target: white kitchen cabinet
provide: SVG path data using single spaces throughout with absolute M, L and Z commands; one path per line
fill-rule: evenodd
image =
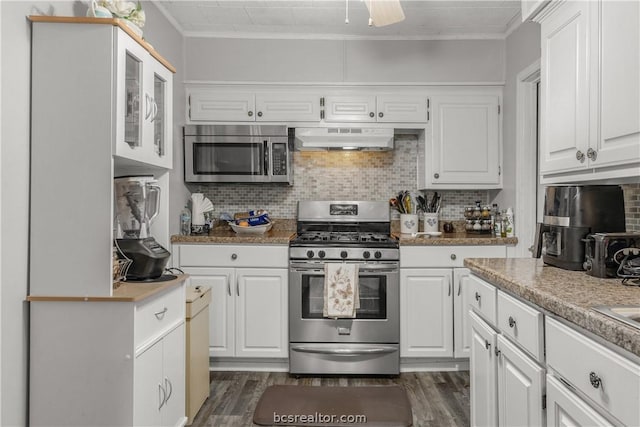
M 453 305 L 452 274 L 450 269 L 404 269 L 400 270 L 400 357 L 453 357 Z
M 539 365 L 513 344 L 503 335 L 497 335 L 498 369 L 498 425 L 506 427 L 517 426 L 527 426 L 532 427 L 543 426 L 545 422 L 544 390 L 545 384 L 545 369 Z
M 613 2 L 600 0 L 591 2 L 552 2 L 535 19 L 541 23 L 542 50 L 541 65 L 540 157 L 541 181 L 546 184 L 617 178 L 634 178 L 640 173 L 640 42 L 640 7 L 637 2 Z
M 324 121 L 328 122 L 393 123 L 427 123 L 427 95 L 332 95 L 324 97 Z
M 468 309 L 471 281 L 468 269 L 462 268 L 464 258 L 477 257 L 489 257 L 502 258 L 506 257 L 506 246 L 400 246 L 401 308 L 401 357 L 445 357 L 468 358 L 470 353 L 470 340 L 467 313 Z
M 569 390 L 567 386 L 563 384 L 551 374 L 547 374 L 546 380 L 547 390 L 547 400 L 546 423 L 546 427 L 581 427 L 608 426 L 613 424 L 601 415 L 573 392 Z
M 501 121 L 500 107 L 502 94 L 494 89 L 490 94 L 463 93 L 434 95 L 430 97 L 430 128 L 427 128 L 426 146 L 424 152 L 419 152 L 418 163 L 418 189 L 489 189 L 502 187 L 501 160 L 502 162 Z
M 224 357 L 247 358 L 288 358 L 288 246 L 201 245 L 174 245 L 174 263 L 191 276 L 192 285 L 206 285 L 212 287 L 212 302 L 210 306 L 210 356 L 219 358 Z
M 338 95 L 334 96 L 326 96 L 324 104 L 324 122 L 345 122 L 368 123 L 372 123 L 376 122 L 376 99 L 375 95 L 345 95 L 343 96 Z
M 377 122 L 394 123 L 426 123 L 428 119 L 427 116 L 427 106 L 428 100 L 426 96 L 414 95 L 378 95 L 376 99 L 377 118 Z
M 77 426 L 98 425 L 121 426 L 147 426 L 180 425 L 185 422 L 185 308 L 184 277 L 180 280 L 139 301 L 134 300 L 126 291 L 113 297 L 29 297 L 30 303 L 30 397 L 29 414 L 31 426 Z
M 471 341 L 470 346 L 471 350 L 470 365 L 470 420 L 472 426 L 494 427 L 498 425 L 497 392 L 497 367 L 495 350 L 497 339 L 497 332 L 473 312 L 469 310 L 469 318 L 471 330 L 470 335 Z
M 138 162 L 171 169 L 172 165 L 172 151 L 171 147 L 172 133 L 172 72 L 150 55 L 148 51 L 126 33 L 116 27 L 105 26 L 104 31 L 113 32 L 116 53 L 115 70 L 115 105 L 116 117 L 115 124 L 114 155 Z M 106 44 L 101 48 L 106 52 L 110 52 L 112 46 Z M 111 98 L 105 98 L 102 102 L 109 103 Z
M 226 89 L 192 88 L 187 92 L 188 110 L 188 119 L 192 122 L 292 122 L 315 122 L 320 121 L 321 96 L 317 94 L 286 92 L 277 93 L 247 92 Z

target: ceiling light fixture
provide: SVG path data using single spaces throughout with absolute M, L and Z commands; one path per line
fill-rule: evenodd
M 368 25 L 379 27 L 389 25 L 403 21 L 405 17 L 402 7 L 399 0 L 360 0 L 364 2 L 369 12 L 369 16 Z M 349 0 L 345 0 L 345 24 L 349 24 Z

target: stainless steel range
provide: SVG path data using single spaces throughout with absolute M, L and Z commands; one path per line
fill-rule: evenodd
M 290 374 L 350 374 L 395 375 L 399 374 L 399 244 L 390 234 L 389 206 L 387 202 L 343 201 L 305 201 L 298 204 L 297 236 L 290 244 L 289 302 Z M 329 263 L 357 264 L 360 307 L 356 311 L 355 318 L 332 318 L 323 315 L 325 279 L 325 266 Z

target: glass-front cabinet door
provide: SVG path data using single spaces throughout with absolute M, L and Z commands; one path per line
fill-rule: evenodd
M 172 153 L 170 141 L 172 140 L 172 129 L 171 125 L 172 119 L 170 115 L 172 102 L 172 73 L 159 63 L 152 58 L 150 65 L 151 72 L 149 78 L 150 86 L 148 91 L 149 101 L 151 105 L 151 112 L 149 120 L 150 127 L 149 132 L 152 137 L 150 141 L 152 148 L 151 155 L 153 159 L 153 163 L 166 168 L 172 168 Z

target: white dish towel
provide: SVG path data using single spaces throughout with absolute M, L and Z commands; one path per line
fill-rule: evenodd
M 358 281 L 359 269 L 357 264 L 337 263 L 326 263 L 324 267 L 325 276 L 324 291 L 324 301 L 323 316 L 331 318 L 356 318 L 356 309 L 360 308 L 359 293 L 359 285 Z

